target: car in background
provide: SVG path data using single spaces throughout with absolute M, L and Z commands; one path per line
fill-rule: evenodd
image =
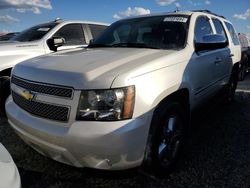
M 20 33 L 18 32 L 12 32 L 10 33 L 5 34 L 1 36 L 0 37 L 0 41 L 7 41 L 16 36 Z
M 241 47 L 241 60 L 239 66 L 240 66 L 239 69 L 239 79 L 240 81 L 244 80 L 245 77 L 248 71 L 250 64 L 250 43 L 249 39 L 246 34 L 242 33 L 239 33 L 238 35 Z
M 247 51 L 248 61 L 249 69 L 250 67 L 250 37 L 248 35 L 248 50 Z
M 77 48 L 85 47 L 89 44 L 90 40 L 97 37 L 104 30 L 105 30 L 108 24 L 86 21 L 65 21 L 61 19 L 57 19 L 54 21 L 37 25 L 30 28 L 22 32 L 10 40 L 6 42 L 0 44 L 0 110 L 0 114 L 5 114 L 5 110 L 4 106 L 6 98 L 9 94 L 9 77 L 13 66 L 25 60 L 33 58 L 42 55 L 50 53 L 61 50 Z
M 0 188 L 21 188 L 21 182 L 19 173 L 17 168 L 11 156 L 4 146 L 0 143 Z

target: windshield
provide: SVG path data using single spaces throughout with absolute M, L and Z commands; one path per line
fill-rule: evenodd
M 173 16 L 162 16 L 146 17 L 124 20 L 118 21 L 113 24 L 101 35 L 89 45 L 90 48 L 99 47 L 120 47 L 143 48 L 165 49 L 169 49 L 184 48 L 186 41 L 187 30 L 188 16 L 171 15 Z
M 32 27 L 26 30 L 25 30 L 16 36 L 11 39 L 13 41 L 25 42 L 39 40 L 48 33 L 51 29 L 55 27 L 58 23 L 46 23 L 48 24 L 43 24 Z

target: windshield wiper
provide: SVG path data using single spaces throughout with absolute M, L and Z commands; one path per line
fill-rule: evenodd
M 95 43 L 88 45 L 88 48 L 92 48 L 105 47 L 119 47 L 134 48 L 143 48 L 158 49 L 162 49 L 159 47 L 150 46 L 144 43 L 135 43 L 127 42 L 125 43 L 116 43 L 111 45 L 98 43 Z
M 103 47 L 113 47 L 110 45 L 98 43 L 92 43 L 94 44 L 90 44 L 89 43 L 88 48 Z

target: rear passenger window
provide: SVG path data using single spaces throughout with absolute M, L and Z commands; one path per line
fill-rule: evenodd
M 216 31 L 216 33 L 222 35 L 227 39 L 225 31 L 223 26 L 221 22 L 217 19 L 213 18 L 212 20 L 214 24 Z
M 89 24 L 89 27 L 91 31 L 93 39 L 94 38 L 95 38 L 99 36 L 107 27 L 108 26 L 99 25 Z
M 69 24 L 64 26 L 60 29 L 53 35 L 56 36 L 63 37 L 66 41 L 65 47 L 66 46 L 81 45 L 86 44 L 86 43 L 83 31 L 82 26 L 81 24 Z
M 235 45 L 239 45 L 239 40 L 237 35 L 233 27 L 230 23 L 226 22 L 225 23 L 225 24 L 230 34 L 232 41 L 234 44 Z
M 213 33 L 212 28 L 209 22 L 209 19 L 207 17 L 203 16 L 199 17 L 198 17 L 196 21 L 195 30 L 195 42 L 201 42 L 203 41 L 203 37 L 206 35 L 212 34 Z

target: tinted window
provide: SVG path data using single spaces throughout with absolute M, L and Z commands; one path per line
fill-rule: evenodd
M 25 42 L 39 40 L 44 36 L 53 28 L 58 24 L 56 23 L 49 23 L 47 24 L 43 24 L 32 27 L 22 32 L 10 40 L 12 40 L 21 42 Z
M 117 26 L 116 32 L 115 30 L 113 34 L 114 40 L 114 42 L 117 43 L 127 43 L 125 42 L 129 40 L 129 35 L 131 31 L 131 25 L 129 24 L 125 24 L 123 25 L 122 25 L 118 27 Z
M 63 26 L 60 30 L 55 33 L 54 36 L 61 37 L 63 37 L 65 39 L 66 43 L 65 45 L 79 45 L 86 44 L 86 43 L 83 31 L 82 26 L 81 24 L 70 24 Z
M 198 17 L 196 21 L 195 30 L 195 41 L 197 42 L 201 42 L 203 41 L 203 37 L 206 35 L 212 34 L 213 33 L 212 30 L 211 26 L 209 22 L 209 19 L 207 17 L 203 16 L 202 17 Z
M 230 34 L 232 40 L 234 44 L 235 45 L 239 45 L 239 41 L 236 33 L 233 27 L 230 23 L 226 22 L 225 23 L 225 24 Z
M 222 35 L 226 38 L 227 38 L 225 32 L 224 28 L 222 24 L 219 20 L 214 18 L 213 20 L 212 18 L 216 31 L 216 33 Z
M 117 47 L 140 48 L 158 48 L 163 49 L 184 48 L 186 41 L 187 30 L 188 24 L 188 16 L 183 16 L 174 15 L 172 16 L 159 16 L 139 18 L 132 19 L 122 20 L 116 22 L 106 29 L 104 33 L 94 41 L 95 42 L 89 46 L 91 47 Z
M 108 26 L 99 25 L 89 24 L 90 29 L 92 34 L 92 37 L 95 38 L 101 34 L 107 27 Z

